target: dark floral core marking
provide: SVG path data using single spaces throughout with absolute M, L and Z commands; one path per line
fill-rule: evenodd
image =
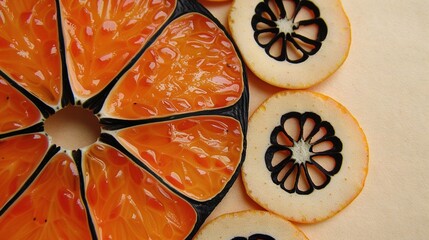
M 341 153 L 343 144 L 337 136 L 336 138 L 334 129 L 330 123 L 326 121 L 322 121 L 320 116 L 312 112 L 306 112 L 302 114 L 297 112 L 290 112 L 285 114 L 281 117 L 280 124 L 274 128 L 269 139 L 271 144 L 266 151 L 265 156 L 265 161 L 267 169 L 271 172 L 272 181 L 288 193 L 309 194 L 316 190 L 322 189 L 327 186 L 333 176 L 338 173 L 341 167 L 343 158 Z
M 265 49 L 266 54 L 279 61 L 287 61 L 291 63 L 301 63 L 308 59 L 308 57 L 317 53 L 322 45 L 322 41 L 326 38 L 328 31 L 325 21 L 321 18 L 319 9 L 312 1 L 306 0 L 264 0 L 257 5 L 255 9 L 255 14 L 252 19 L 251 24 L 254 31 L 254 38 L 258 45 Z
M 245 237 L 235 237 L 230 240 L 274 240 L 276 239 L 268 235 L 264 234 L 254 234 L 247 238 Z

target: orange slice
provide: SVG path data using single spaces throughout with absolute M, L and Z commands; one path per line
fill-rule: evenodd
M 205 220 L 223 198 L 238 176 L 245 154 L 248 111 L 248 89 L 244 66 L 237 49 L 223 26 L 198 1 L 178 0 L 155 1 L 151 0 L 91 1 L 61 0 L 26 1 L 8 1 L 0 4 L 0 165 L 1 188 L 6 189 L 0 193 L 0 235 L 14 238 L 73 239 L 192 239 Z M 94 131 L 83 131 L 64 126 L 79 126 L 82 119 L 95 120 L 95 124 L 81 127 L 94 127 Z M 96 133 L 93 140 L 81 139 L 89 132 Z M 83 113 L 91 114 L 87 119 Z M 57 133 L 63 127 L 68 129 Z
M 310 87 L 324 80 L 334 73 L 343 63 L 347 57 L 351 42 L 351 30 L 349 21 L 345 13 L 340 0 L 266 0 L 262 1 L 256 0 L 235 0 L 228 15 L 228 21 L 231 33 L 238 46 L 242 51 L 243 57 L 251 71 L 262 80 L 275 86 L 292 89 L 301 89 Z
M 306 240 L 308 239 L 305 234 L 290 222 L 283 218 L 267 211 L 251 210 L 247 210 L 245 211 L 225 214 L 218 217 L 206 224 L 197 234 L 194 240 L 217 239 L 248 240 L 247 239 L 251 240 L 255 239 L 262 240 L 286 239 L 295 240 Z
M 242 172 L 243 181 L 248 195 L 263 207 L 292 221 L 306 223 L 319 222 L 336 214 L 352 202 L 363 189 L 368 169 L 368 147 L 365 135 L 356 120 L 345 107 L 329 97 L 321 94 L 308 91 L 294 91 L 290 90 L 277 93 L 265 101 L 252 115 L 249 121 L 248 144 L 247 159 L 243 165 Z

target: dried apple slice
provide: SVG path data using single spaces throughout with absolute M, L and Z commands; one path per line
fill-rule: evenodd
M 344 62 L 348 54 L 351 42 L 351 31 L 349 21 L 339 0 L 267 0 L 261 1 L 235 0 L 230 11 L 228 20 L 231 33 L 238 46 L 242 50 L 243 58 L 251 70 L 262 80 L 275 86 L 293 89 L 300 89 L 307 88 L 318 83 L 333 74 Z
M 242 169 L 242 175 L 247 194 L 263 207 L 287 218 L 292 221 L 306 223 L 317 222 L 333 216 L 352 202 L 362 190 L 366 179 L 368 164 L 368 148 L 366 138 L 357 121 L 344 106 L 324 95 L 308 91 L 289 90 L 278 93 L 268 99 L 254 112 L 249 121 L 248 144 L 247 157 Z
M 193 240 L 218 239 L 245 240 L 270 240 L 279 239 L 302 240 L 308 239 L 305 234 L 290 222 L 283 218 L 267 211 L 251 210 L 232 213 L 227 213 L 216 218 L 203 227 Z

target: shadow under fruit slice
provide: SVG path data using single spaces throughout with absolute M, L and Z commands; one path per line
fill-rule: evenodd
M 306 223 L 318 222 L 334 215 L 351 203 L 363 189 L 367 173 L 368 161 L 368 148 L 366 138 L 358 123 L 345 107 L 328 97 L 314 92 L 289 90 L 278 93 L 267 99 L 252 115 L 249 121 L 248 144 L 247 158 L 242 169 L 242 175 L 247 194 L 264 208 L 283 216 L 292 221 Z
M 308 239 L 303 232 L 302 232 L 290 222 L 283 218 L 275 214 L 266 211 L 252 210 L 247 210 L 245 211 L 225 214 L 218 217 L 203 226 L 197 234 L 194 240 L 217 239 L 246 240 L 274 240 L 279 239 L 302 240 L 306 240 Z
M 243 57 L 247 64 L 254 74 L 264 81 L 275 86 L 292 89 L 301 89 L 310 87 L 329 77 L 342 65 L 348 54 L 351 42 L 351 31 L 349 21 L 345 13 L 340 0 L 250 0 L 235 0 L 228 16 L 228 21 L 232 36 L 243 53 Z
M 248 106 L 248 90 L 244 67 L 236 47 L 223 27 L 209 12 L 196 1 L 187 0 L 151 1 L 90 1 L 45 0 L 41 1 L 8 1 L 0 4 L 0 115 L 0 174 L 4 190 L 0 195 L 0 235 L 4 236 L 79 239 L 100 239 L 111 235 L 118 238 L 191 239 L 209 215 L 225 195 L 236 179 L 245 154 Z M 58 116 L 66 108 L 83 108 L 95 118 L 101 131 L 96 141 L 69 150 L 46 132 L 48 118 Z

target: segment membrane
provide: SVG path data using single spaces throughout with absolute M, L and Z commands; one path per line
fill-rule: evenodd
M 158 182 L 155 178 L 131 161 L 117 150 L 102 144 L 94 144 L 84 155 L 84 174 L 86 178 L 86 193 L 92 216 L 96 225 L 97 234 L 100 239 L 112 238 L 117 239 L 185 239 L 193 228 L 197 218 L 196 213 L 192 206 L 184 200 L 180 198 Z
M 27 0 L 25 1 L 2 1 L 0 5 L 0 70 L 7 74 L 15 81 L 46 103 L 50 105 L 58 105 L 62 89 L 61 80 L 61 70 L 55 0 Z
M 240 61 L 232 43 L 221 29 L 205 16 L 191 12 L 171 22 L 157 39 L 144 53 L 131 69 L 123 77 L 107 99 L 105 106 L 106 113 L 112 117 L 126 119 L 138 119 L 144 117 L 162 116 L 207 109 L 219 108 L 233 105 L 241 96 L 243 89 L 243 71 Z
M 170 184 L 187 196 L 200 201 L 211 199 L 223 189 L 236 170 L 241 158 L 243 142 L 243 135 L 239 123 L 230 117 L 197 117 L 144 125 L 133 127 L 119 131 L 117 135 L 118 141 L 141 161 L 150 167 L 160 176 Z

